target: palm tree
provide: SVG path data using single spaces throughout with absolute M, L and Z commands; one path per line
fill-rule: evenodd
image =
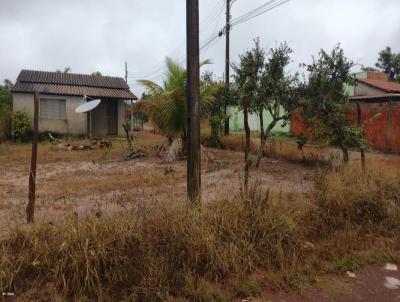
M 146 88 L 148 94 L 147 98 L 137 103 L 136 110 L 144 112 L 148 115 L 150 119 L 160 131 L 163 134 L 168 138 L 170 142 L 177 138 L 181 138 L 182 142 L 183 154 L 185 151 L 187 136 L 187 103 L 186 88 L 187 72 L 179 63 L 168 57 L 166 59 L 166 72 L 162 87 L 149 80 L 139 80 L 138 82 Z M 220 87 L 216 85 L 207 85 L 201 80 L 200 87 L 200 113 L 202 117 L 208 113 L 215 98 L 214 94 L 218 91 Z M 210 64 L 210 60 L 206 60 L 200 65 Z

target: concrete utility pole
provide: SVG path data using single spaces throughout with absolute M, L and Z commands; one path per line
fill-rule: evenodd
M 230 11 L 231 1 L 233 0 L 226 0 L 226 28 L 225 26 L 226 34 L 226 44 L 225 65 L 225 84 L 229 93 L 230 79 L 230 17 L 231 19 Z M 225 135 L 229 135 L 229 120 L 228 117 L 225 121 L 225 127 L 224 131 Z M 227 104 L 225 104 L 225 115 L 227 118 L 228 114 L 228 111 Z
M 35 92 L 34 95 L 34 117 L 33 130 L 32 145 L 31 162 L 31 166 L 29 178 L 29 201 L 26 209 L 27 219 L 27 223 L 34 223 L 35 194 L 36 196 L 36 178 L 37 156 L 38 133 L 39 113 L 39 93 Z
M 199 86 L 200 78 L 200 68 L 199 64 L 200 60 L 199 41 L 199 0 L 186 0 L 187 18 L 187 73 L 188 105 L 188 122 L 187 127 L 188 131 L 187 148 L 188 155 L 187 168 L 187 180 L 188 198 L 189 202 L 193 204 L 200 203 L 201 199 L 201 161 L 200 138 L 200 116 L 199 112 L 200 90 Z

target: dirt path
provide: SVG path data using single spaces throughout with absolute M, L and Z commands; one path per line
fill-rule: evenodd
M 260 299 L 247 300 L 257 302 L 354 302 L 358 301 L 369 302 L 396 302 L 400 301 L 400 272 L 388 270 L 382 267 L 376 266 L 368 266 L 355 273 L 355 277 L 343 276 L 328 276 L 320 278 L 317 282 L 317 286 L 310 291 L 303 295 L 292 292 L 280 292 L 273 295 L 267 295 Z

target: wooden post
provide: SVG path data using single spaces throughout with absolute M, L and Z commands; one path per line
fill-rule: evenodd
M 39 114 L 39 93 L 35 92 L 34 97 L 34 119 L 33 130 L 32 145 L 31 162 L 31 166 L 29 180 L 29 201 L 26 209 L 27 219 L 27 223 L 33 223 L 34 221 L 35 196 L 36 192 L 36 177 L 37 155 L 38 132 Z
M 244 125 L 246 138 L 245 147 L 245 156 L 244 177 L 244 189 L 246 194 L 248 190 L 249 173 L 249 170 L 251 166 L 252 162 L 249 158 L 250 148 L 250 144 L 251 134 L 249 125 L 248 120 L 248 99 L 246 96 L 243 100 Z
M 187 173 L 187 179 L 188 199 L 191 204 L 200 203 L 201 197 L 201 162 L 200 139 L 200 117 L 199 112 L 200 90 L 199 86 L 200 78 L 200 68 L 199 63 L 200 59 L 199 48 L 199 0 L 186 0 L 187 16 L 187 67 L 188 111 L 188 118 L 187 127 L 188 131 L 187 148 L 188 152 Z

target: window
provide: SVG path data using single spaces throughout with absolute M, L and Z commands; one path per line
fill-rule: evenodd
M 40 118 L 45 119 L 66 119 L 66 100 L 56 99 L 40 99 Z

